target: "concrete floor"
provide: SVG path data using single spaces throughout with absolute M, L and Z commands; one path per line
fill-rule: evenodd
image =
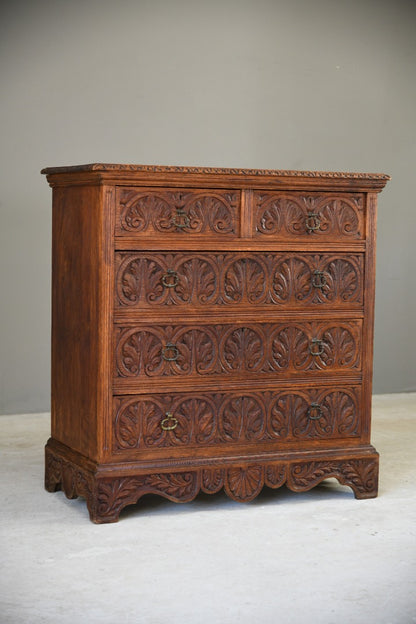
M 408 624 L 416 622 L 416 547 L 415 530 L 416 510 L 415 487 L 416 394 L 374 396 L 373 442 L 381 456 L 380 493 L 378 499 L 355 501 L 351 490 L 330 479 L 308 493 L 296 494 L 287 490 L 265 491 L 252 503 L 241 505 L 222 495 L 198 497 L 193 503 L 177 505 L 156 497 L 146 497 L 136 506 L 125 509 L 118 524 L 92 525 L 83 499 L 68 501 L 62 493 L 49 494 L 43 488 L 43 446 L 49 434 L 49 414 L 0 416 L 1 468 L 1 527 L 0 622 L 4 624 L 93 624 L 98 623 L 195 624 L 212 622 L 222 624 Z

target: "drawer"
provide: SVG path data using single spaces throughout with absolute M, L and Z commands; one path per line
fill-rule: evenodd
M 364 239 L 365 233 L 364 206 L 364 195 L 349 193 L 342 194 L 318 193 L 279 192 L 255 191 L 253 202 L 253 236 L 259 239 L 271 238 L 276 239 L 307 239 L 311 241 L 322 239 L 330 241 L 347 241 Z
M 360 372 L 361 364 L 362 320 L 339 321 L 326 320 L 313 322 L 297 321 L 277 323 L 204 324 L 156 325 L 152 324 L 129 327 L 118 326 L 115 331 L 116 347 L 116 378 L 142 378 L 152 379 L 190 377 L 198 379 L 214 376 L 246 378 L 254 380 L 253 375 L 267 377 L 319 374 L 323 371 L 334 372 Z
M 209 306 L 251 307 L 260 305 L 271 306 L 283 306 L 287 309 L 298 309 L 305 306 L 341 308 L 361 307 L 363 303 L 363 254 L 263 253 L 179 253 L 117 252 L 116 257 L 116 308 L 174 308 L 191 305 L 197 308 Z
M 356 386 L 345 386 L 313 388 L 296 388 L 292 386 L 275 390 L 248 392 L 197 392 L 115 397 L 113 417 L 113 451 L 122 451 L 133 449 L 149 449 L 173 447 L 245 444 L 255 442 L 295 443 L 303 440 L 310 441 L 359 437 L 361 429 L 360 416 L 360 388 Z
M 115 232 L 116 236 L 126 236 L 130 238 L 135 235 L 142 238 L 159 236 L 165 239 L 176 241 L 182 238 L 188 240 L 196 236 L 212 237 L 218 239 L 239 237 L 240 231 L 240 192 L 208 189 L 198 190 L 199 189 L 133 188 L 118 188 L 117 197 L 116 226 Z

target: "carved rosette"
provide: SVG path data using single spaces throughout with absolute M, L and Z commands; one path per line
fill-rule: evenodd
M 214 495 L 223 488 L 229 497 L 240 502 L 247 502 L 253 500 L 265 485 L 271 488 L 280 488 L 285 482 L 292 491 L 307 491 L 328 477 L 335 477 L 342 484 L 350 486 L 357 498 L 369 498 L 377 496 L 378 480 L 378 455 L 374 453 L 355 457 L 332 458 L 304 461 L 261 461 L 240 464 L 237 462 L 221 468 L 214 466 L 189 468 L 170 472 L 154 472 L 130 476 L 101 477 L 70 462 L 47 446 L 46 451 L 45 485 L 50 492 L 61 488 L 69 499 L 79 496 L 85 497 L 92 521 L 97 523 L 116 522 L 122 509 L 137 502 L 143 495 L 151 493 L 160 495 L 174 502 L 188 502 L 194 499 L 199 491 Z
M 125 188 L 120 193 L 120 200 L 119 217 L 117 229 L 117 234 L 140 233 L 179 235 L 207 233 L 232 236 L 237 236 L 239 229 L 239 208 L 240 196 L 239 192 L 230 192 L 203 190 L 197 191 L 190 189 L 179 190 L 153 189 L 135 189 Z
M 364 234 L 363 196 L 359 194 L 337 195 L 328 194 L 322 195 L 314 193 L 306 195 L 301 193 L 271 192 L 254 192 L 255 214 L 255 235 L 260 237 L 269 236 L 276 238 L 289 236 L 294 237 L 316 236 L 337 239 L 362 239 Z
M 360 395 L 358 387 L 345 387 L 334 389 L 281 389 L 278 393 L 269 391 L 250 393 L 195 393 L 116 398 L 114 404 L 113 446 L 116 452 L 139 448 L 161 448 L 183 446 L 206 446 L 231 443 L 238 444 L 253 442 L 312 440 L 351 437 L 359 437 L 361 430 L 359 414 Z M 175 428 L 166 430 L 161 425 L 169 412 L 175 420 Z

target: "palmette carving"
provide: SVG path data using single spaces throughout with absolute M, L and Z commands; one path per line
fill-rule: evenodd
M 364 223 L 363 208 L 363 195 L 356 194 L 337 196 L 339 195 L 313 193 L 306 195 L 299 193 L 256 192 L 254 196 L 255 210 L 255 235 L 260 236 L 271 236 L 275 238 L 291 236 L 299 237 L 312 236 L 324 236 L 328 238 L 342 239 L 343 237 L 357 239 L 363 238 L 363 227 Z
M 156 233 L 173 235 L 182 234 L 197 234 L 207 232 L 220 235 L 234 236 L 238 234 L 239 222 L 238 206 L 239 202 L 239 192 L 230 192 L 203 190 L 197 191 L 190 189 L 178 190 L 156 189 L 135 189 L 127 188 L 120 191 L 120 210 L 118 226 L 118 234 L 129 232 L 138 233 Z
M 244 393 L 193 393 L 117 398 L 114 404 L 114 450 L 119 451 L 138 448 L 157 448 L 230 444 L 240 444 L 256 442 L 284 441 L 329 439 L 347 437 L 358 437 L 360 433 L 359 404 L 359 391 L 357 387 L 343 387 L 335 389 L 282 389 L 277 392 L 268 391 Z M 163 430 L 162 422 L 168 412 L 178 421 L 173 430 Z M 319 405 L 318 416 L 311 418 L 311 407 L 314 403 Z
M 223 298 L 224 303 L 240 303 L 244 301 L 253 304 L 264 303 L 267 299 L 267 281 L 268 267 L 266 261 L 259 255 L 252 257 L 241 257 L 235 260 L 229 261 L 225 260 L 222 274 L 223 278 L 221 282 Z
M 335 477 L 341 484 L 348 485 L 353 491 L 356 498 L 369 498 L 377 496 L 378 480 L 378 457 L 375 453 L 357 457 L 327 458 L 305 461 L 269 461 L 239 462 L 235 460 L 230 464 L 222 467 L 214 466 L 188 468 L 171 472 L 151 472 L 140 475 L 111 477 L 99 476 L 67 460 L 46 446 L 45 483 L 48 490 L 53 491 L 62 488 L 67 498 L 85 497 L 91 519 L 97 523 L 116 522 L 119 518 L 120 513 L 126 506 L 134 504 L 145 494 L 157 494 L 175 502 L 187 502 L 193 500 L 200 490 L 209 494 L 215 494 L 223 488 L 229 497 L 240 502 L 247 502 L 253 500 L 265 485 L 272 488 L 278 488 L 285 484 L 293 491 L 307 491 L 328 477 Z
M 202 471 L 201 486 L 201 490 L 206 493 L 211 494 L 217 493 L 223 488 L 224 482 L 225 473 L 225 469 L 213 468 L 209 468 Z
M 249 465 L 247 466 L 231 468 L 227 470 L 225 483 L 225 490 L 228 495 L 235 500 L 248 502 L 254 499 L 260 492 L 264 484 L 264 473 L 263 466 L 259 465 Z
M 279 371 L 308 372 L 312 373 L 322 370 L 341 369 L 358 371 L 361 367 L 361 321 L 337 322 L 322 321 L 298 323 L 256 323 L 233 325 L 193 325 L 185 326 L 159 325 L 118 328 L 116 340 L 116 351 L 117 377 L 146 377 L 150 378 L 179 376 L 211 376 L 259 373 L 272 375 Z
M 285 464 L 281 463 L 276 464 L 272 463 L 273 464 L 267 464 L 265 468 L 265 485 L 271 488 L 277 488 L 282 486 L 286 482 L 287 474 L 287 468 Z
M 116 256 L 117 263 L 116 286 L 117 297 L 116 304 L 121 307 L 126 306 L 152 307 L 191 304 L 197 306 L 213 305 L 218 306 L 250 305 L 279 305 L 296 308 L 311 304 L 344 306 L 363 303 L 363 285 L 362 280 L 363 258 L 358 254 L 341 255 L 337 254 L 302 254 L 288 253 L 282 254 L 248 253 L 208 254 L 188 253 L 138 253 L 118 252 Z M 316 271 L 321 273 L 322 287 L 316 288 Z M 174 275 L 173 285 L 170 275 Z

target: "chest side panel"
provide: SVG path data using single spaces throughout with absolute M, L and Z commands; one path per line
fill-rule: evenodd
M 98 355 L 99 331 L 99 302 L 96 288 L 91 288 L 91 284 L 99 285 L 100 277 L 99 251 L 100 225 L 100 199 L 99 188 L 54 188 L 53 203 L 52 299 L 52 435 L 56 439 L 88 456 L 95 456 L 97 449 L 96 431 L 97 427 L 97 381 L 99 368 Z

